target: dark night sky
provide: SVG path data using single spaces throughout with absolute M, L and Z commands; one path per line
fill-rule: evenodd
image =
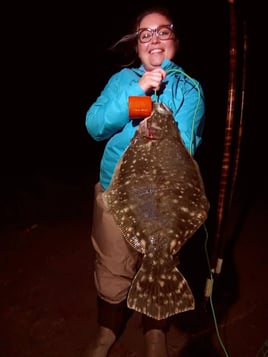
M 90 7 L 90 3 L 81 1 L 56 3 L 44 2 L 10 4 L 5 7 L 4 45 L 2 70 L 4 79 L 2 117 L 1 144 L 2 172 L 6 176 L 27 175 L 37 170 L 50 170 L 50 168 L 68 168 L 79 173 L 89 172 L 97 168 L 102 146 L 92 141 L 86 131 L 84 123 L 86 110 L 95 99 L 110 76 L 118 68 L 105 49 L 127 32 L 130 18 L 144 6 L 155 4 L 157 2 L 148 0 L 144 2 L 125 2 L 125 7 L 115 1 L 106 4 L 102 2 Z M 217 171 L 221 162 L 220 149 L 223 141 L 226 112 L 229 57 L 229 14 L 227 1 L 188 1 L 164 1 L 172 10 L 179 28 L 180 38 L 180 48 L 176 62 L 184 67 L 188 74 L 200 80 L 203 85 L 207 100 L 207 119 L 203 144 L 200 154 L 203 169 L 210 180 L 216 183 Z M 259 93 L 261 65 L 257 56 L 262 30 L 262 22 L 258 19 L 262 11 L 256 6 L 249 8 L 241 1 L 237 3 L 238 12 L 238 32 L 241 32 L 243 17 L 246 21 L 248 36 L 248 58 L 246 102 L 241 164 L 255 184 L 256 174 L 263 180 L 263 160 L 263 117 Z M 241 33 L 238 44 L 241 48 Z

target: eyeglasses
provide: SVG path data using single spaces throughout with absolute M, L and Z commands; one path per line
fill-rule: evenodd
M 139 29 L 136 33 L 138 40 L 142 43 L 146 43 L 152 40 L 154 34 L 161 40 L 167 40 L 173 38 L 174 38 L 173 24 L 169 24 L 171 25 L 162 25 L 155 29 L 147 28 L 143 28 Z

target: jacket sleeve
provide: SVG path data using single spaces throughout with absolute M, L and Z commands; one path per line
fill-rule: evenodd
M 196 80 L 189 82 L 189 79 L 186 79 L 184 88 L 183 89 L 183 103 L 174 114 L 175 120 L 177 121 L 181 136 L 183 140 L 186 147 L 193 156 L 196 151 L 202 140 L 202 136 L 204 127 L 205 115 L 205 102 L 203 90 L 201 86 Z
M 112 76 L 102 91 L 100 95 L 87 111 L 85 123 L 87 130 L 94 140 L 99 141 L 108 139 L 117 132 L 121 130 L 130 119 L 128 113 L 128 97 L 132 95 L 145 95 L 138 83 L 139 78 L 136 73 L 135 73 L 129 69 L 124 69 Z

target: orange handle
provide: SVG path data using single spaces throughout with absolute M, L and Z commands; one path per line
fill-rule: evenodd
M 148 117 L 147 116 L 151 115 L 153 106 L 152 101 L 150 96 L 130 96 L 128 97 L 129 117 L 133 119 Z

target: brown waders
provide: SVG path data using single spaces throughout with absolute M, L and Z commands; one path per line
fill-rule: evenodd
M 128 291 L 132 281 L 138 269 L 140 254 L 128 245 L 110 213 L 105 208 L 102 198 L 103 189 L 98 182 L 95 186 L 95 195 L 91 236 L 92 243 L 96 254 L 94 277 L 97 294 L 98 322 L 100 326 L 100 332 L 98 337 L 95 342 L 95 347 L 85 356 L 90 357 L 105 357 L 113 343 L 120 337 L 125 328 L 132 311 L 127 307 L 126 300 Z M 145 315 L 142 315 L 143 332 L 145 337 L 146 352 L 146 356 L 163 357 L 167 356 L 166 336 L 169 326 L 168 319 L 160 320 L 156 320 Z

